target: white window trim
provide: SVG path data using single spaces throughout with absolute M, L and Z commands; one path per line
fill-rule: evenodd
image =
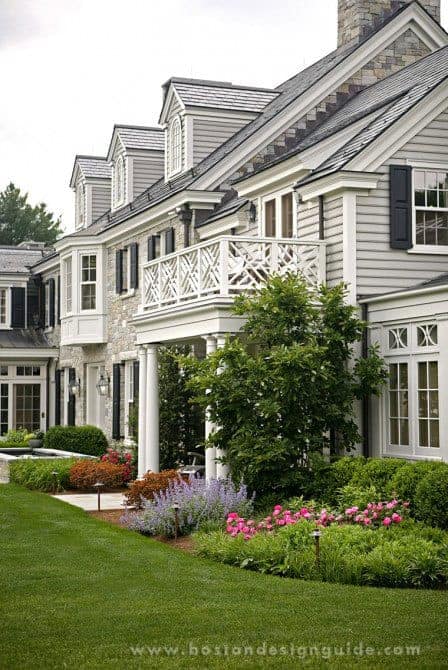
M 118 207 L 124 203 L 125 199 L 125 168 L 124 159 L 121 153 L 117 158 L 114 167 L 113 175 L 114 179 L 114 189 L 113 187 L 114 203 L 115 207 Z M 120 191 L 120 197 L 118 196 Z
M 75 195 L 76 199 L 75 218 L 75 227 L 77 230 L 85 227 L 86 223 L 86 191 L 84 183 L 80 179 L 76 187 Z
M 448 172 L 448 164 L 437 164 L 431 165 L 420 163 L 413 163 L 412 166 L 412 227 L 412 248 L 408 250 L 408 253 L 420 254 L 443 255 L 448 255 L 448 245 L 431 245 L 417 244 L 416 239 L 416 211 L 435 211 L 448 212 L 448 208 L 428 208 L 415 205 L 415 175 L 416 171 L 444 171 Z
M 130 406 L 134 401 L 133 393 L 134 373 L 134 360 L 127 360 L 126 359 L 124 369 L 124 439 L 127 444 L 133 443 L 133 439 L 129 431 L 129 426 Z
M 170 121 L 167 132 L 168 136 L 168 152 L 167 160 L 168 158 L 167 173 L 170 178 L 171 177 L 182 172 L 183 144 L 183 134 L 181 117 L 177 115 Z M 174 166 L 173 136 L 175 127 L 179 129 L 179 158 L 178 165 Z
M 98 254 L 91 252 L 87 251 L 79 254 L 79 313 L 85 314 L 88 313 L 97 313 L 98 309 L 98 275 L 99 271 Z M 96 278 L 95 281 L 82 281 L 82 262 L 84 257 L 95 257 L 96 260 L 95 265 L 95 274 Z M 95 285 L 95 308 L 83 309 L 82 304 L 82 287 L 85 285 Z
M 261 214 L 259 217 L 259 237 L 266 237 L 266 228 L 265 203 L 275 199 L 276 229 L 276 236 L 269 239 L 290 239 L 288 238 L 283 238 L 281 234 L 282 232 L 282 196 L 289 194 L 292 194 L 292 204 L 293 226 L 291 239 L 297 238 L 298 229 L 297 226 L 297 209 L 294 194 L 292 187 L 289 187 L 266 195 L 261 198 Z
M 125 299 L 134 296 L 136 292 L 136 288 L 130 288 L 131 261 L 130 246 L 129 244 L 123 248 L 123 251 L 126 251 L 126 262 L 125 267 L 123 264 L 123 268 L 126 272 L 126 289 L 122 291 L 119 295 L 120 298 Z
M 70 255 L 62 259 L 62 275 L 63 291 L 61 291 L 62 306 L 61 313 L 65 316 L 70 316 L 73 312 L 73 257 L 74 256 Z M 70 264 L 70 286 L 67 285 L 67 265 Z M 70 291 L 70 309 L 67 308 L 69 293 Z
M 44 327 L 46 332 L 52 330 L 52 327 L 50 325 L 50 282 L 47 280 L 44 285 L 45 299 L 45 315 L 44 319 L 45 319 Z M 56 308 L 56 304 L 54 307 Z M 56 300 L 56 295 L 55 298 Z
M 5 323 L 0 323 L 0 330 L 12 330 L 11 323 L 12 319 L 11 308 L 11 287 L 7 286 L 0 286 L 0 291 L 5 291 L 5 298 L 6 302 L 5 307 Z
M 387 385 L 382 396 L 382 415 L 383 455 L 423 460 L 427 459 L 434 460 L 446 459 L 448 455 L 445 443 L 445 433 L 444 400 L 448 394 L 448 380 L 443 379 L 440 353 L 441 349 L 440 340 L 441 331 L 440 324 L 437 318 L 428 319 L 424 318 L 404 322 L 387 324 L 384 328 L 383 341 L 383 355 L 387 366 L 394 363 L 408 363 L 408 408 L 409 430 L 409 446 L 401 445 L 391 445 L 390 440 L 389 409 L 389 389 Z M 418 362 L 436 361 L 438 365 L 439 423 L 439 447 L 419 447 L 418 386 Z M 432 324 L 438 325 L 438 345 L 423 347 L 417 345 L 417 327 Z M 399 349 L 389 350 L 389 329 L 408 327 L 408 347 Z

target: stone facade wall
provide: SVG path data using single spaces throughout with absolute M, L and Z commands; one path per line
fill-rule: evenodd
M 355 39 L 359 41 L 367 34 L 378 27 L 392 13 L 402 6 L 413 1 L 411 0 L 338 0 L 338 46 L 343 45 Z M 420 0 L 420 4 L 434 17 L 436 21 L 440 22 L 440 0 Z

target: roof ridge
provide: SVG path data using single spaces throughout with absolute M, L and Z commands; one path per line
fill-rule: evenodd
M 117 129 L 123 128 L 124 129 L 147 130 L 151 131 L 164 132 L 163 130 L 164 129 L 159 126 L 143 126 L 139 125 L 121 124 L 114 124 L 114 130 Z

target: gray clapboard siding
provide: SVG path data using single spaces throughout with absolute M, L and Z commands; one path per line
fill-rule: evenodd
M 160 152 L 153 156 L 148 156 L 148 158 L 133 158 L 133 197 L 136 197 L 162 177 L 164 173 L 164 157 L 163 152 Z
M 110 209 L 111 203 L 111 188 L 108 186 L 92 186 L 92 222 L 96 220 Z
M 341 281 L 343 277 L 342 242 L 342 225 L 343 219 L 342 196 L 330 196 L 325 198 L 324 205 L 324 223 L 326 247 L 327 273 L 327 281 L 329 285 L 334 285 Z M 298 238 L 304 240 L 319 240 L 319 212 L 318 203 L 312 203 L 303 203 L 298 206 Z
M 193 160 L 194 166 L 211 153 L 233 135 L 242 127 L 247 124 L 247 120 L 218 118 L 212 117 L 209 118 L 201 116 L 193 119 Z
M 409 253 L 405 250 L 391 249 L 389 243 L 389 164 L 405 164 L 409 161 L 428 162 L 428 168 L 433 163 L 448 164 L 448 114 L 446 110 L 413 138 L 377 171 L 383 174 L 377 188 L 367 196 L 357 196 L 357 292 L 361 295 L 367 295 L 407 288 L 448 271 L 448 255 L 420 254 Z

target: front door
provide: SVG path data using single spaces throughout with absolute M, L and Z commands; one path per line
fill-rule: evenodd
M 41 430 L 41 383 L 20 383 L 14 385 L 14 404 L 13 425 L 14 429 L 26 429 L 29 433 Z

